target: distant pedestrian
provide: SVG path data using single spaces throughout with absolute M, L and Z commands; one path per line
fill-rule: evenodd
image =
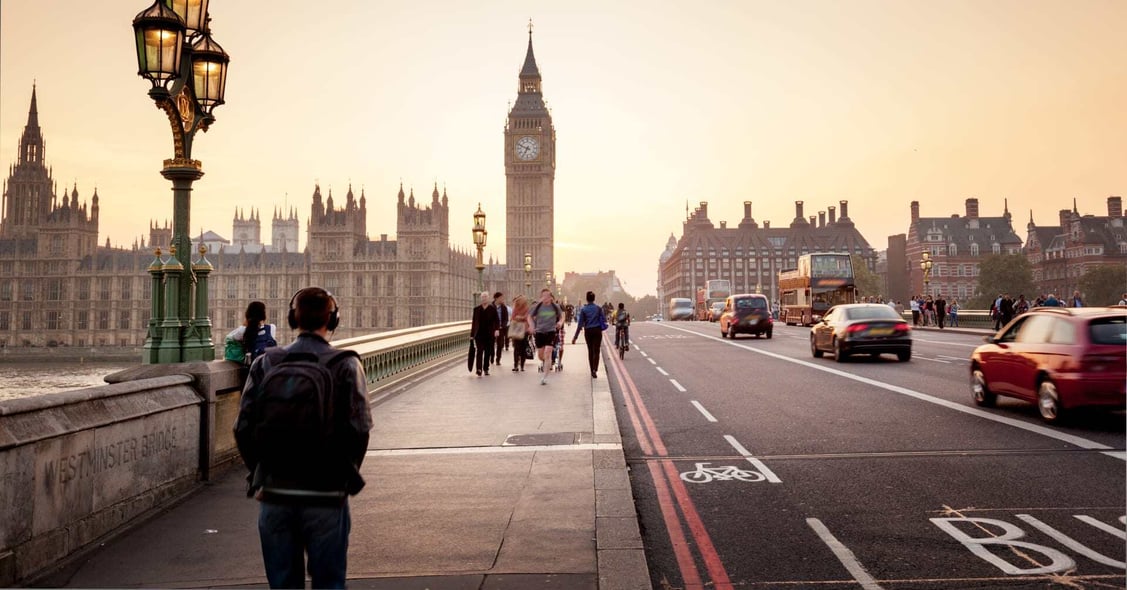
M 913 325 L 918 326 L 920 325 L 920 310 L 918 298 L 917 296 L 913 296 L 910 300 L 910 309 L 913 320 Z
M 477 376 L 488 376 L 494 350 L 494 342 L 498 334 L 498 318 L 496 310 L 492 304 L 490 294 L 483 291 L 480 296 L 480 305 L 474 307 L 471 325 L 471 337 L 476 345 L 475 370 Z
M 1003 326 L 1007 325 L 1014 317 L 1014 302 L 1010 297 L 1008 293 L 1005 293 L 1002 298 L 999 306 L 1000 316 L 1000 324 Z
M 1049 307 L 1060 307 L 1061 305 L 1060 301 L 1057 299 L 1053 293 L 1049 293 L 1044 302 L 1044 306 Z
M 609 326 L 602 308 L 595 304 L 595 294 L 589 290 L 586 294 L 586 304 L 580 309 L 577 320 L 577 327 L 572 340 L 573 345 L 577 340 L 579 333 L 583 331 L 588 352 L 589 367 L 592 379 L 596 378 L 600 359 L 600 351 L 603 332 Z
M 507 337 L 512 341 L 513 359 L 513 372 L 524 371 L 526 359 L 525 353 L 528 346 L 528 335 L 532 332 L 529 317 L 529 307 L 527 298 L 523 295 L 517 295 L 513 302 L 513 310 L 508 329 Z
M 266 324 L 266 308 L 264 303 L 260 301 L 252 301 L 248 306 L 245 312 L 244 324 L 227 334 L 225 340 L 225 360 L 239 362 L 249 367 L 253 361 L 264 353 L 266 348 L 276 346 L 276 327 L 272 324 Z
M 1074 308 L 1085 307 L 1079 290 L 1075 290 L 1069 305 Z
M 1002 313 L 1001 306 L 1003 299 L 1003 294 L 999 293 L 991 307 L 990 313 L 994 323 L 994 330 L 997 331 L 1005 322 L 1002 321 Z
M 1030 307 L 1029 303 L 1024 296 L 1024 294 L 1019 294 L 1019 298 L 1014 304 L 1014 310 L 1015 316 L 1021 315 L 1029 311 Z
M 949 307 L 949 325 L 952 327 L 959 327 L 958 318 L 958 313 L 960 309 L 960 305 L 957 299 L 953 299 Z
M 541 289 L 541 299 L 530 311 L 535 332 L 534 333 L 535 345 L 539 351 L 541 378 L 541 385 L 546 385 L 548 375 L 552 370 L 551 357 L 559 329 L 563 326 L 564 318 L 562 309 L 554 302 L 552 293 L 550 289 Z
M 947 314 L 947 302 L 940 293 L 934 302 L 936 323 L 939 329 L 943 330 Z
M 1118 301 L 1117 305 L 1120 305 L 1127 306 L 1127 293 L 1124 293 L 1119 301 Z
M 493 297 L 493 304 L 496 310 L 498 319 L 498 330 L 495 339 L 495 345 L 496 347 L 494 357 L 496 365 L 500 365 L 503 351 L 508 347 L 509 339 L 506 337 L 510 319 L 509 309 L 506 305 L 504 295 L 500 292 L 496 292 Z
M 334 296 L 317 286 L 300 290 L 292 299 L 287 322 L 300 333 L 287 347 L 270 349 L 252 363 L 241 397 L 234 435 L 240 455 L 250 473 L 247 494 L 259 500 L 258 529 L 266 575 L 270 588 L 304 588 L 307 568 L 314 588 L 345 588 L 350 522 L 348 496 L 357 494 L 365 485 L 359 471 L 366 454 L 372 422 L 367 396 L 366 379 L 357 353 L 333 348 L 327 340 L 341 318 Z

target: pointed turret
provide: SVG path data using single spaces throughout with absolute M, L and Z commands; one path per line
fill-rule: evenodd
M 1032 230 L 1035 226 L 1033 215 L 1033 211 L 1034 210 L 1030 209 L 1029 221 L 1027 225 L 1027 230 Z
M 413 208 L 415 207 L 415 198 L 413 194 L 413 186 L 410 190 L 410 192 L 408 200 L 408 205 Z
M 36 83 L 33 83 L 33 91 L 30 103 L 27 128 L 39 128 L 37 105 Z
M 405 197 L 402 182 L 400 182 L 399 189 L 397 197 L 398 197 L 398 201 L 400 204 L 404 203 Z
M 437 187 L 437 182 L 435 182 L 434 187 L 432 194 L 432 203 L 434 204 L 438 204 L 439 200 L 439 195 L 440 197 Z
M 364 187 L 362 187 L 360 199 L 359 201 L 361 210 L 366 210 L 366 199 Z
M 537 66 L 534 54 L 532 40 L 532 25 L 530 20 L 529 27 L 529 35 L 526 56 L 520 74 L 520 78 L 531 78 L 540 79 L 540 73 Z

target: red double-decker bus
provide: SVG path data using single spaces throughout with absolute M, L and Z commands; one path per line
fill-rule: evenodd
M 778 276 L 780 295 L 780 320 L 786 324 L 809 326 L 820 320 L 823 314 L 834 305 L 856 302 L 856 288 L 850 255 L 846 253 L 813 253 L 799 256 L 797 268 L 781 271 Z

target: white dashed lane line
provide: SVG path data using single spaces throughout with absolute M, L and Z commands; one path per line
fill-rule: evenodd
M 708 421 L 714 423 L 718 420 L 702 406 L 699 402 L 695 400 L 691 400 L 691 402 L 696 408 Z
M 670 381 L 677 390 L 681 392 L 685 392 L 687 391 L 678 381 L 674 379 L 670 379 Z
M 751 464 L 756 467 L 766 480 L 772 483 L 781 483 L 781 479 L 771 470 L 757 458 L 753 456 L 750 452 L 731 435 L 724 435 L 725 440 L 742 456 Z
M 915 355 L 914 358 L 916 360 L 922 360 L 940 363 L 946 364 L 950 364 L 952 362 L 945 360 L 937 359 L 933 359 L 917 355 Z
M 655 360 L 647 357 L 647 360 L 652 364 L 656 366 L 657 364 Z
M 639 350 L 635 349 L 639 352 L 640 355 L 644 357 L 648 357 L 648 354 Z
M 669 373 L 664 370 L 664 369 L 660 367 L 656 367 L 656 370 L 664 376 L 669 376 Z

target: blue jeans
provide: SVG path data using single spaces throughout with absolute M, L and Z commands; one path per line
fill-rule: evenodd
M 305 588 L 305 555 L 308 554 L 308 566 L 313 588 L 345 588 L 348 541 L 351 525 L 348 503 L 338 507 L 291 505 L 260 502 L 259 529 L 265 571 L 271 588 Z

